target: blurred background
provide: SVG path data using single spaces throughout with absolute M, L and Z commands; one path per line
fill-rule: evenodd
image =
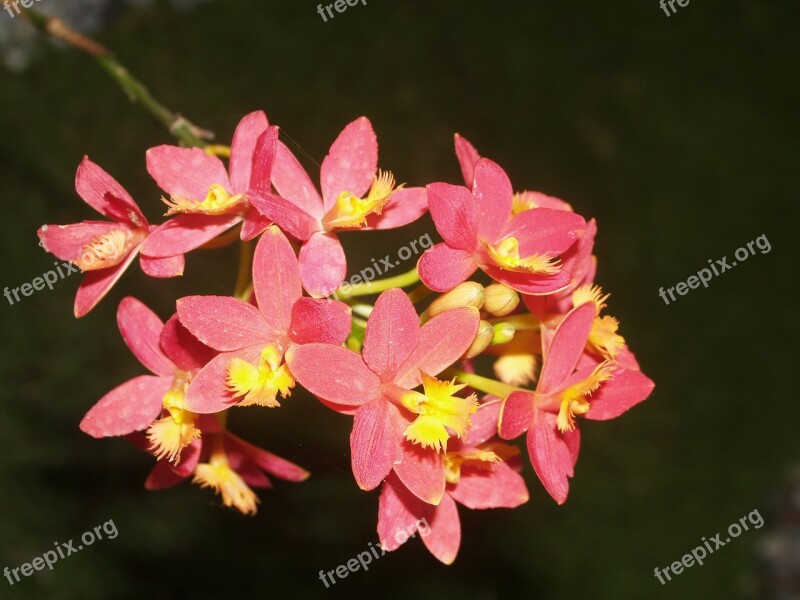
M 0 579 L 0 598 L 200 598 L 251 594 L 295 597 L 572 598 L 790 599 L 800 597 L 800 451 L 798 447 L 796 250 L 791 250 L 799 175 L 798 10 L 794 2 L 692 2 L 668 18 L 655 0 L 627 4 L 584 1 L 561 3 L 367 2 L 323 22 L 313 1 L 83 2 L 40 0 L 35 8 L 56 13 L 96 36 L 165 103 L 227 142 L 241 115 L 260 108 L 302 147 L 311 173 L 345 123 L 363 114 L 371 118 L 381 145 L 380 164 L 410 185 L 461 180 L 451 138 L 458 131 L 507 169 L 517 189 L 535 189 L 566 199 L 581 215 L 598 218 L 598 283 L 612 293 L 610 308 L 645 371 L 658 384 L 651 399 L 612 423 L 584 422 L 582 452 L 568 502 L 558 508 L 525 465 L 532 501 L 518 510 L 460 511 L 464 538 L 454 566 L 441 566 L 416 540 L 326 590 L 317 573 L 341 565 L 376 541 L 377 492 L 361 493 L 349 473 L 349 421 L 297 391 L 279 410 L 233 410 L 231 430 L 310 469 L 314 476 L 303 484 L 276 483 L 254 519 L 226 510 L 212 493 L 187 484 L 155 494 L 142 488 L 152 460 L 124 440 L 92 440 L 77 429 L 83 415 L 106 391 L 143 371 L 124 345 L 115 325 L 116 304 L 132 293 L 168 318 L 179 295 L 231 293 L 236 271 L 236 248 L 191 254 L 183 279 L 157 282 L 133 268 L 99 307 L 79 322 L 71 316 L 78 275 L 10 306 L 0 298 L 3 339 L 0 360 L 0 565 L 14 568 L 112 518 L 120 533 L 115 540 L 104 540 L 13 586 Z M 119 179 L 156 223 L 163 211 L 158 190 L 145 171 L 144 150 L 173 140 L 127 99 L 88 57 L 40 41 L 3 9 L 0 13 L 0 139 L 4 216 L 0 220 L 1 286 L 17 287 L 51 269 L 53 258 L 40 249 L 35 232 L 42 223 L 72 223 L 95 215 L 74 193 L 74 171 L 85 153 Z M 755 509 L 766 519 L 763 529 L 751 530 L 663 586 L 654 576 L 654 567 L 665 567 Z M 429 218 L 400 231 L 343 235 L 353 273 L 434 228 Z M 763 234 L 773 247 L 667 306 L 657 294 Z

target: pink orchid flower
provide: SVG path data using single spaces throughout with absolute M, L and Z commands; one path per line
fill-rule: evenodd
M 134 355 L 154 375 L 143 375 L 125 382 L 107 394 L 91 408 L 80 423 L 81 430 L 96 438 L 125 435 L 146 429 L 149 448 L 157 458 L 179 465 L 184 450 L 200 437 L 196 414 L 186 410 L 184 394 L 192 378 L 215 354 L 187 332 L 174 316 L 165 324 L 144 304 L 132 297 L 125 297 L 118 307 L 117 322 L 124 341 Z
M 535 471 L 546 489 L 559 504 L 565 502 L 580 446 L 580 433 L 575 424 L 575 415 L 582 415 L 589 419 L 604 420 L 615 418 L 647 398 L 654 388 L 654 383 L 639 370 L 625 368 L 613 361 L 594 358 L 584 353 L 596 314 L 596 306 L 590 301 L 576 307 L 563 319 L 545 350 L 543 366 L 535 392 L 513 392 L 504 400 L 499 419 L 499 434 L 504 439 L 513 439 L 527 431 L 527 446 L 530 459 Z
M 426 251 L 419 261 L 418 268 L 421 280 L 434 291 L 448 291 L 467 279 L 479 268 L 495 280 L 526 294 L 549 294 L 569 286 L 572 275 L 555 260 L 568 250 L 585 233 L 586 224 L 582 217 L 572 212 L 547 208 L 526 210 L 512 217 L 513 192 L 509 178 L 500 166 L 484 157 L 475 163 L 472 189 L 445 183 L 427 185 L 429 206 L 437 230 L 444 240 Z
M 500 400 L 492 400 L 481 405 L 474 416 L 472 426 L 465 438 L 456 442 L 444 455 L 436 455 L 442 475 L 442 500 L 434 505 L 419 498 L 408 485 L 409 479 L 402 478 L 397 468 L 384 483 L 379 500 L 378 535 L 382 546 L 391 552 L 396 549 L 416 531 L 430 552 L 443 563 L 450 564 L 455 560 L 461 542 L 461 529 L 456 502 L 470 509 L 514 508 L 528 501 L 529 495 L 524 481 L 519 472 L 518 450 L 513 446 L 500 442 L 496 437 Z M 420 522 L 428 524 L 428 531 L 419 531 Z
M 268 228 L 259 241 L 255 251 L 253 265 L 253 286 L 257 307 L 232 297 L 210 296 L 195 296 L 178 299 L 177 312 L 182 324 L 204 344 L 221 352 L 193 379 L 186 396 L 188 408 L 197 413 L 215 413 L 235 405 L 278 406 L 277 395 L 288 396 L 296 381 L 284 362 L 285 352 L 296 345 L 317 342 L 341 345 L 349 334 L 351 327 L 350 308 L 342 302 L 303 297 L 298 263 L 290 242 L 274 224 Z
M 361 355 L 343 347 L 326 344 L 310 344 L 294 348 L 287 353 L 287 362 L 292 373 L 305 388 L 333 409 L 346 414 L 355 414 L 351 437 L 351 462 L 356 481 L 363 490 L 372 490 L 384 480 L 399 458 L 404 439 L 419 445 L 444 450 L 452 432 L 461 437 L 468 428 L 470 415 L 477 407 L 474 399 L 453 396 L 464 387 L 436 380 L 435 376 L 458 360 L 474 341 L 479 325 L 479 312 L 470 306 L 440 313 L 420 327 L 419 318 L 407 294 L 398 288 L 380 294 L 368 321 Z M 410 391 L 424 383 L 425 393 Z
M 388 229 L 403 226 L 419 218 L 428 209 L 425 188 L 395 187 L 394 176 L 378 170 L 378 143 L 370 121 L 364 116 L 347 125 L 334 142 L 321 166 L 321 197 L 306 172 L 291 152 L 282 143 L 278 144 L 276 161 L 272 174 L 272 182 L 279 195 L 271 194 L 268 189 L 252 195 L 251 202 L 262 214 L 293 237 L 303 242 L 299 257 L 303 285 L 310 295 L 320 298 L 334 292 L 344 280 L 347 268 L 344 251 L 336 235 L 336 231 L 358 229 Z
M 152 230 L 141 210 L 125 189 L 101 167 L 84 157 L 76 173 L 76 191 L 85 202 L 110 221 L 88 221 L 67 225 L 44 225 L 36 232 L 44 249 L 62 260 L 71 262 L 86 274 L 79 287 L 74 304 L 74 313 L 77 318 L 85 316 L 105 297 L 139 253 L 141 246 Z M 148 276 L 162 278 L 182 275 L 184 266 L 183 255 L 164 259 L 140 256 L 140 266 Z
M 236 128 L 231 145 L 229 168 L 216 156 L 206 153 L 203 149 L 162 145 L 147 150 L 147 169 L 160 188 L 171 196 L 163 201 L 168 205 L 167 215 L 178 214 L 154 231 L 143 246 L 142 253 L 147 256 L 162 257 L 184 254 L 203 245 L 241 222 L 241 240 L 250 240 L 260 234 L 270 223 L 249 205 L 249 196 L 259 190 L 269 191 L 270 179 L 278 136 L 278 127 L 270 126 L 263 110 L 245 115 Z

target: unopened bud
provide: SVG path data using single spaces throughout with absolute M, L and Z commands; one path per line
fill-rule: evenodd
M 484 289 L 482 285 L 476 282 L 465 282 L 455 287 L 454 289 L 436 298 L 422 315 L 422 321 L 424 322 L 437 315 L 446 311 L 467 306 L 471 306 L 479 309 L 483 306 L 484 300 Z
M 493 328 L 493 336 L 492 345 L 504 344 L 510 342 L 514 337 L 516 331 L 512 323 L 502 322 L 494 325 Z
M 495 316 L 501 317 L 509 314 L 515 310 L 520 302 L 520 298 L 517 292 L 511 288 L 501 283 L 495 283 L 485 287 L 485 301 L 482 309 Z
M 491 345 L 495 334 L 495 328 L 488 322 L 481 319 L 476 337 L 472 344 L 463 357 L 469 359 L 479 355 Z

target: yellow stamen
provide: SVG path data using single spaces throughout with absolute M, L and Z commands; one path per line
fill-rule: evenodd
M 254 492 L 244 481 L 229 465 L 220 434 L 215 434 L 212 444 L 212 451 L 209 463 L 198 464 L 195 469 L 193 482 L 204 488 L 211 488 L 222 497 L 223 503 L 226 507 L 234 507 L 246 515 L 255 515 L 257 511 L 257 505 L 260 501 Z
M 257 367 L 239 358 L 232 358 L 228 364 L 228 373 L 227 386 L 236 398 L 243 397 L 237 406 L 248 406 L 255 405 L 271 407 L 275 407 L 280 405 L 276 398 L 279 392 L 284 399 L 291 395 L 291 388 L 295 386 L 295 381 L 283 360 L 283 353 L 273 345 L 269 345 L 262 350 Z
M 516 215 L 522 212 L 539 207 L 537 203 L 535 202 L 533 193 L 515 193 L 513 197 L 512 206 L 512 214 Z
M 614 359 L 625 344 L 624 338 L 617 333 L 619 326 L 618 320 L 610 316 L 599 317 L 600 313 L 605 306 L 610 294 L 603 295 L 602 290 L 599 286 L 593 286 L 588 284 L 575 289 L 572 295 L 573 305 L 577 307 L 588 302 L 594 303 L 596 314 L 587 344 L 589 348 L 607 359 Z
M 342 191 L 338 196 L 334 206 L 325 217 L 323 221 L 327 230 L 340 229 L 349 229 L 362 227 L 366 222 L 367 217 L 372 214 L 380 214 L 393 193 L 403 188 L 404 184 L 395 187 L 395 180 L 390 171 L 378 171 L 366 198 L 361 199 L 348 191 Z
M 505 238 L 496 246 L 483 241 L 484 246 L 492 260 L 502 269 L 518 272 L 527 272 L 548 275 L 558 273 L 560 269 L 559 261 L 547 255 L 532 255 L 524 258 L 519 256 L 519 242 L 514 236 Z
M 203 201 L 198 201 L 181 197 L 172 196 L 168 199 L 162 197 L 162 201 L 168 206 L 168 210 L 165 216 L 169 216 L 177 213 L 188 213 L 214 215 L 230 214 L 238 211 L 245 196 L 242 194 L 231 195 L 221 184 L 212 184 L 209 189 L 207 196 Z
M 496 465 L 519 453 L 516 447 L 501 443 L 480 444 L 478 447 L 465 450 L 445 453 L 444 462 L 447 483 L 456 484 L 460 479 L 462 466 L 466 465 L 485 470 L 493 470 Z
M 150 449 L 158 460 L 165 459 L 177 465 L 179 461 L 182 450 L 201 436 L 200 430 L 195 427 L 196 414 L 185 409 L 185 392 L 191 380 L 191 376 L 189 372 L 178 371 L 175 376 L 172 389 L 165 394 L 162 401 L 164 409 L 168 411 L 169 415 L 152 423 L 147 431 L 147 437 L 150 444 Z
M 143 231 L 118 229 L 92 238 L 90 242 L 83 246 L 80 257 L 72 261 L 83 272 L 104 269 L 117 265 L 125 259 L 135 247 L 141 243 L 146 235 Z
M 477 395 L 473 394 L 466 398 L 457 397 L 453 395 L 467 386 L 464 384 L 455 384 L 455 378 L 451 381 L 441 381 L 422 372 L 424 394 L 412 391 L 403 394 L 400 401 L 408 410 L 419 415 L 415 421 L 405 429 L 405 436 L 409 441 L 422 445 L 423 448 L 430 447 L 437 451 L 446 450 L 447 441 L 451 436 L 450 430 L 459 438 L 463 437 L 471 424 L 469 417 L 478 409 Z
M 586 379 L 569 387 L 561 393 L 562 400 L 557 418 L 557 426 L 561 432 L 575 430 L 575 416 L 586 414 L 590 408 L 590 404 L 586 398 L 599 388 L 601 383 L 612 378 L 614 369 L 618 367 L 616 363 L 606 360 L 598 365 Z

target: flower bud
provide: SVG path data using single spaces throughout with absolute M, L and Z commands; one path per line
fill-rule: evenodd
M 492 345 L 504 344 L 510 342 L 514 337 L 516 331 L 512 323 L 502 322 L 494 325 L 493 328 L 493 334 Z
M 501 283 L 495 283 L 485 287 L 485 301 L 482 309 L 492 315 L 500 317 L 508 315 L 515 310 L 519 303 L 520 298 L 517 292 L 511 288 Z
M 472 282 L 468 281 L 458 285 L 452 290 L 436 298 L 422 315 L 422 321 L 424 322 L 437 315 L 446 311 L 467 306 L 471 306 L 479 309 L 483 306 L 484 300 L 484 290 L 482 285 L 476 282 Z
M 495 334 L 495 328 L 488 322 L 481 319 L 479 326 L 478 332 L 475 339 L 470 347 L 465 354 L 463 358 L 470 359 L 479 355 L 491 345 Z

